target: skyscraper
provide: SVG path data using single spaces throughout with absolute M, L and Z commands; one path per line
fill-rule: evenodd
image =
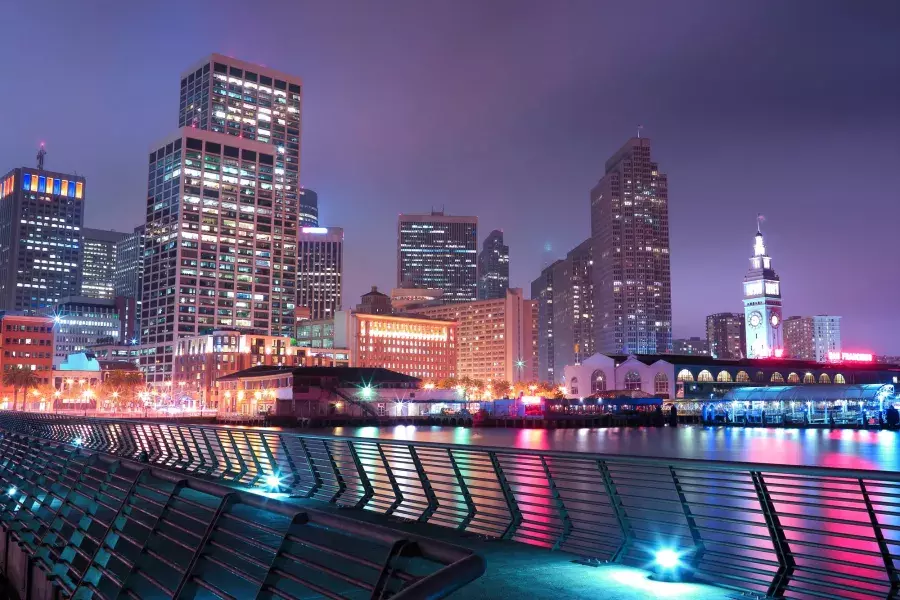
M 69 354 L 83 351 L 89 346 L 100 343 L 120 343 L 121 326 L 119 310 L 114 299 L 89 298 L 82 296 L 63 299 L 55 308 L 53 331 L 54 331 L 54 345 L 53 366 L 57 367 L 64 362 Z
M 115 298 L 115 280 L 117 264 L 117 244 L 127 235 L 120 232 L 87 228 L 82 228 L 83 261 L 80 295 L 87 298 L 110 299 Z
M 595 243 L 594 254 L 595 326 L 598 351 L 606 354 L 619 353 L 650 354 L 672 352 L 671 319 L 671 288 L 667 177 L 651 159 L 650 139 L 636 137 L 631 139 L 606 162 L 604 176 L 591 192 L 591 232 Z
M 794 316 L 784 319 L 784 348 L 786 357 L 825 363 L 829 361 L 829 353 L 836 353 L 840 354 L 842 350 L 840 324 L 841 316 L 821 315 L 804 317 Z
M 554 276 L 557 264 L 564 261 L 557 261 L 543 269 L 539 277 L 531 283 L 531 298 L 536 304 L 537 318 L 537 377 L 539 381 L 548 382 L 555 382 L 554 344 Z M 560 369 L 566 365 L 560 365 Z
M 342 303 L 343 235 L 343 229 L 335 227 L 302 227 L 299 235 L 298 306 L 308 308 L 310 312 L 309 318 L 316 320 L 333 318 L 335 313 L 341 309 Z
M 504 298 L 509 287 L 509 247 L 504 244 L 503 231 L 493 230 L 483 242 L 481 251 L 478 255 L 478 299 L 480 300 Z
M 754 248 L 753 255 L 750 259 L 751 267 L 744 278 L 744 314 L 745 318 L 746 358 L 762 358 L 782 355 L 784 351 L 781 332 L 782 302 L 779 277 L 772 267 L 771 258 L 767 255 L 763 235 L 758 225 L 758 230 L 754 240 Z
M 316 192 L 307 188 L 300 188 L 299 211 L 299 225 L 302 227 L 318 227 L 319 223 L 318 216 L 318 196 Z
M 715 313 L 706 317 L 706 338 L 708 343 L 709 353 L 713 358 L 724 359 L 741 359 L 745 357 L 744 352 L 746 345 L 744 315 L 740 313 Z
M 145 224 L 134 228 L 133 232 L 124 236 L 116 245 L 116 264 L 114 281 L 115 285 L 115 295 L 125 314 L 121 320 L 123 331 L 121 339 L 124 342 L 138 343 L 140 339 L 140 326 L 144 244 L 145 234 Z
M 243 141 L 248 141 L 256 148 L 258 143 L 270 146 L 263 152 L 274 156 L 274 162 L 266 173 L 250 173 L 248 179 L 240 168 L 228 173 L 222 172 L 222 183 L 240 187 L 242 193 L 255 191 L 246 189 L 244 185 L 257 185 L 263 202 L 256 213 L 268 221 L 263 231 L 269 238 L 270 247 L 262 259 L 269 271 L 270 287 L 266 292 L 270 324 L 267 328 L 272 334 L 292 335 L 296 296 L 297 228 L 299 219 L 299 186 L 301 103 L 301 79 L 271 69 L 213 53 L 182 75 L 179 118 L 179 126 L 221 133 L 238 139 L 218 142 L 244 148 Z M 252 212 L 241 206 L 242 217 Z M 262 152 L 248 147 L 249 152 Z M 210 215 L 204 210 L 204 220 Z
M 397 286 L 401 288 L 435 288 L 444 290 L 442 298 L 444 303 L 469 302 L 477 299 L 477 217 L 457 216 L 446 215 L 442 212 L 433 212 L 429 215 L 400 215 L 398 222 L 398 267 Z
M 80 176 L 24 167 L 14 169 L 0 179 L 0 310 L 22 311 L 29 315 L 39 315 L 49 312 L 64 297 L 78 295 L 83 255 L 81 241 L 85 196 L 85 179 Z M 39 156 L 39 164 L 43 164 L 43 148 Z

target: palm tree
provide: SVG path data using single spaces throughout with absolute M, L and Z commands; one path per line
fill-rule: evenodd
M 18 394 L 20 389 L 27 393 L 28 389 L 36 387 L 41 382 L 34 371 L 22 366 L 14 366 L 3 372 L 3 384 L 12 387 L 14 391 L 14 398 L 13 411 L 18 410 Z
M 128 403 L 133 405 L 138 391 L 144 387 L 144 382 L 143 375 L 137 371 L 117 370 L 109 371 L 103 382 L 104 391 L 111 396 L 114 392 L 120 394 L 118 405 L 123 404 L 127 398 Z

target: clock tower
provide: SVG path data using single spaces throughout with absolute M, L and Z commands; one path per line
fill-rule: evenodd
M 771 259 L 767 254 L 758 219 L 758 230 L 754 240 L 753 256 L 750 258 L 751 268 L 744 277 L 743 290 L 746 342 L 746 358 L 754 358 L 779 357 L 783 355 L 782 332 L 782 301 L 779 277 L 772 268 Z

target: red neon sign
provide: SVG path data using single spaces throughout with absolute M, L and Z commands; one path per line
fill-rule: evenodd
M 832 362 L 873 362 L 874 360 L 873 354 L 869 353 L 849 352 L 828 352 L 828 360 Z

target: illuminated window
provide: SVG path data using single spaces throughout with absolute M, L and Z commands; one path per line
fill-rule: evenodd
M 635 371 L 629 371 L 625 377 L 625 390 L 640 390 L 641 386 L 641 378 L 639 373 Z
M 778 372 L 774 372 L 770 378 L 770 382 L 784 383 L 784 379 L 782 375 Z
M 804 375 L 803 382 L 805 384 L 815 384 L 815 376 L 811 373 L 807 373 Z
M 846 382 L 844 376 L 841 374 L 836 374 L 834 378 L 834 383 L 837 384 L 845 384 Z
M 798 375 L 793 372 L 788 375 L 787 382 L 789 383 L 796 384 L 800 383 L 800 379 Z
M 822 384 L 828 384 L 832 383 L 830 377 L 826 374 L 824 373 L 820 375 L 819 379 L 819 383 Z
M 716 378 L 718 382 L 732 382 L 732 378 L 729 372 L 723 370 L 718 374 Z
M 739 371 L 736 376 L 735 379 L 736 382 L 749 382 L 750 378 L 748 373 L 744 371 Z
M 598 394 L 606 391 L 606 373 L 598 369 L 591 374 L 591 394 Z
M 682 369 L 678 374 L 676 380 L 682 382 L 693 382 L 694 378 L 691 372 L 687 369 Z
M 578 392 L 578 379 L 577 377 L 573 377 L 570 382 L 570 393 L 574 395 L 579 393 Z
M 77 182 L 75 188 L 75 196 L 78 200 L 82 198 L 83 190 L 83 183 L 81 182 Z
M 713 382 L 714 379 L 710 371 L 706 370 L 703 370 L 698 374 L 697 381 L 702 382 Z
M 654 389 L 656 394 L 668 394 L 668 380 L 667 376 L 663 373 L 657 373 L 654 379 Z

